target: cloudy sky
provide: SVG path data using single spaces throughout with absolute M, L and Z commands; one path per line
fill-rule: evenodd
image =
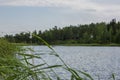
M 0 35 L 8 33 L 14 33 L 24 31 L 32 31 L 36 29 L 37 30 L 43 30 L 51 28 L 55 26 L 62 27 L 70 25 L 85 24 L 87 24 L 93 22 L 100 22 L 104 21 L 105 22 L 109 22 L 111 19 L 116 18 L 118 22 L 119 19 L 120 21 L 120 0 L 0 0 Z

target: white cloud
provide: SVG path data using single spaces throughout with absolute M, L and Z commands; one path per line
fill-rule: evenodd
M 2 0 L 1 2 L 0 0 L 0 5 L 9 6 L 35 6 L 50 7 L 68 7 L 74 9 L 89 9 L 87 8 L 97 9 L 98 7 L 98 9 L 101 7 L 97 6 L 89 1 L 85 0 Z
M 111 17 L 120 17 L 119 15 L 120 13 L 120 5 L 117 4 L 120 3 L 120 0 L 113 0 L 115 1 L 111 0 L 0 0 L 0 6 L 25 6 L 40 7 L 56 7 L 69 8 L 69 10 L 72 10 L 76 13 L 83 12 L 83 13 L 87 13 L 87 15 L 93 15 L 99 17 L 108 17 L 106 18 Z M 67 9 L 66 11 L 68 11 Z M 71 12 L 73 12 L 71 11 L 69 11 Z
M 29 15 L 26 16 L 30 16 L 29 18 L 29 19 L 26 17 L 20 17 L 20 21 L 19 18 L 15 16 L 17 15 L 4 19 L 2 17 L 0 20 L 0 26 L 4 26 L 2 27 L 0 27 L 0 32 L 11 32 L 9 31 L 15 32 L 17 29 L 17 32 L 25 30 L 30 29 L 28 30 L 32 30 L 36 28 L 31 26 L 39 26 L 35 29 L 48 29 L 47 25 L 48 26 L 52 26 L 56 25 L 61 26 L 65 26 L 70 24 L 74 25 L 75 24 L 84 24 L 94 22 L 109 21 L 114 18 L 115 18 L 118 20 L 120 20 L 120 0 L 0 0 L 0 7 L 2 6 L 26 6 L 31 8 L 32 7 L 52 7 L 50 8 L 41 8 L 43 9 L 47 9 L 42 12 L 46 14 L 40 14 L 38 17 L 37 12 L 37 10 L 35 14 L 33 12 Z M 26 8 L 22 7 L 21 9 L 19 8 L 22 13 L 22 10 L 26 13 L 26 14 L 18 13 L 24 15 L 25 15 L 30 11 L 26 12 L 25 11 L 25 10 L 27 11 L 28 8 Z M 7 16 L 9 14 L 10 16 L 9 11 L 6 12 L 8 12 Z M 42 25 L 44 27 L 38 27 Z M 31 13 L 33 9 L 30 9 L 31 11 Z M 30 15 L 34 16 L 34 18 L 32 17 Z M 12 11 L 14 12 L 14 8 Z M 1 12 L 5 12 L 1 10 Z M 24 26 L 22 27 L 18 27 L 20 26 Z M 14 17 L 15 19 L 11 18 Z M 39 10 L 38 13 L 40 13 Z M 0 33 L 0 34 L 4 34 L 2 33 Z M 56 7 L 58 8 L 53 8 Z M 48 13 L 45 12 L 47 11 Z M 4 14 L 3 16 L 5 17 Z M 8 28 L 7 30 L 5 29 Z M 17 13 L 16 11 L 15 13 Z M 2 16 L 1 14 L 0 16 Z M 51 19 L 52 17 L 52 21 Z M 18 24 L 19 26 L 17 26 Z M 50 12 L 52 13 L 49 13 Z M 55 14 L 57 15 L 54 15 Z M 5 25 L 2 25 L 3 24 Z M 26 29 L 25 28 L 26 26 Z
M 116 3 L 117 4 L 117 2 L 120 2 L 119 0 L 114 1 L 110 0 L 111 1 L 106 0 L 108 1 L 106 4 L 106 1 L 100 0 L 1 0 L 0 3 L 1 6 L 30 6 L 45 7 L 67 7 L 73 9 L 79 10 L 83 9 L 88 10 L 89 8 L 89 10 L 91 9 L 99 11 L 110 10 L 108 9 L 115 10 L 113 9 L 120 10 L 120 6 L 118 5 L 116 5 L 115 6 L 115 1 Z M 114 4 L 114 5 L 111 5 L 112 1 Z
M 115 1 L 110 0 L 110 2 L 109 0 L 107 4 L 106 1 L 100 0 L 1 0 L 0 3 L 1 6 L 35 6 L 40 7 L 38 6 L 43 7 L 67 7 L 73 9 L 79 10 L 84 9 L 93 9 L 99 11 L 107 10 L 111 9 L 115 9 L 119 10 L 120 8 L 120 6 L 118 5 L 110 5 L 108 4 L 114 2 L 115 4 Z M 120 1 L 116 0 L 116 1 L 120 2 Z M 103 4 L 104 3 L 106 4 Z

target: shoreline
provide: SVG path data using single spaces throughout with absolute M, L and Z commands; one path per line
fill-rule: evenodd
M 59 45 L 68 46 L 118 46 L 119 48 L 120 44 L 61 44 Z
M 102 44 L 92 43 L 90 44 L 51 44 L 49 45 L 56 46 L 111 46 L 120 47 L 120 44 L 113 44 L 115 43 L 109 44 Z M 22 43 L 12 43 L 12 44 L 20 46 L 38 46 L 40 44 L 34 44 Z M 41 45 L 43 45 L 42 43 Z

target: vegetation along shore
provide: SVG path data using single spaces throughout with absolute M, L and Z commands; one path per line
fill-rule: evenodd
M 41 37 L 50 44 L 53 45 L 76 45 L 85 46 L 83 45 L 88 46 L 120 46 L 120 24 L 119 20 L 117 23 L 115 19 L 114 19 L 108 23 L 103 22 L 99 23 L 94 23 L 82 25 L 72 26 L 74 25 L 67 26 L 63 28 L 58 28 L 56 25 L 54 28 L 47 30 L 43 31 L 43 32 L 40 30 L 36 30 L 32 32 L 23 32 L 13 35 L 5 35 L 4 38 L 8 40 L 8 41 L 12 43 L 16 43 L 33 44 L 44 44 L 41 42 L 33 36 L 30 34 L 34 34 L 40 37 Z

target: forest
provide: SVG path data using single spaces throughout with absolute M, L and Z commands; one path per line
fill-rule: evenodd
M 16 43 L 26 43 L 31 44 L 29 43 L 37 44 L 41 44 L 43 43 L 37 40 L 39 39 L 37 39 L 33 36 L 30 34 L 34 34 L 42 38 L 50 44 L 90 44 L 94 43 L 101 44 L 110 44 L 114 43 L 116 44 L 120 44 L 120 22 L 118 21 L 115 20 L 117 19 L 113 19 L 108 23 L 104 22 L 96 23 L 87 24 L 74 26 L 72 25 L 61 28 L 59 28 L 56 26 L 51 29 L 43 31 L 39 30 L 35 30 L 32 32 L 23 32 L 12 35 L 11 35 L 8 34 L 3 37 L 9 41 L 9 42 Z

